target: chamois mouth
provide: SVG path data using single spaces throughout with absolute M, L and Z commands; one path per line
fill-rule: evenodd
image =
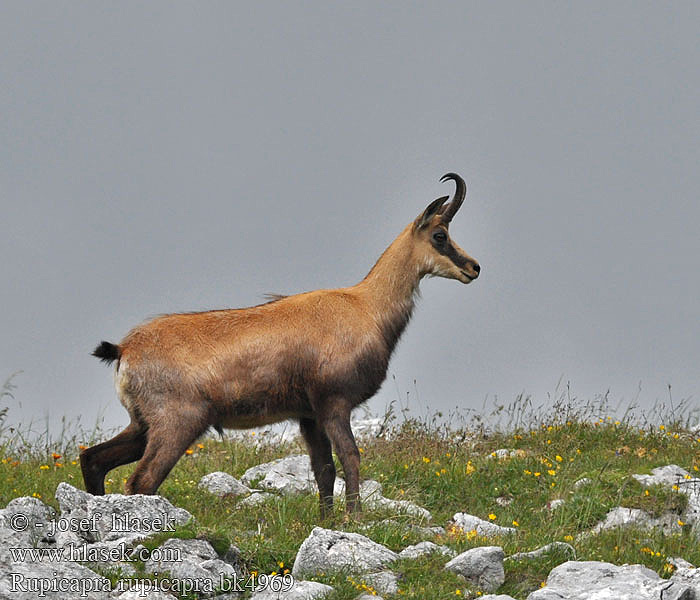
M 460 270 L 460 272 L 463 277 L 463 279 L 461 279 L 462 283 L 467 284 L 471 283 L 475 278 L 467 274 L 464 270 Z

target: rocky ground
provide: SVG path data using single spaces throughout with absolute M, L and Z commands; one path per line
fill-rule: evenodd
M 561 563 L 551 570 L 543 587 L 527 595 L 527 600 L 687 600 L 700 599 L 700 571 L 681 557 L 667 557 L 674 570 L 667 580 L 641 564 L 617 565 L 602 561 L 577 561 L 574 545 L 556 540 L 530 552 L 507 553 L 497 542 L 515 534 L 516 527 L 504 527 L 465 512 L 456 512 L 448 523 L 434 524 L 429 510 L 410 501 L 385 498 L 380 482 L 365 479 L 360 490 L 364 508 L 380 507 L 388 512 L 403 516 L 402 524 L 426 539 L 396 552 L 364 534 L 315 526 L 299 547 L 290 573 L 261 577 L 255 589 L 226 591 L 225 581 L 251 586 L 245 558 L 235 545 L 216 549 L 205 539 L 180 539 L 175 532 L 193 522 L 193 515 L 160 496 L 109 494 L 98 498 L 62 481 L 55 490 L 58 511 L 34 497 L 18 497 L 0 511 L 0 598 L 100 599 L 173 598 L 172 589 L 188 592 L 190 598 L 310 599 L 333 596 L 333 587 L 313 579 L 333 572 L 357 579 L 370 593 L 370 598 L 399 596 L 402 575 L 396 566 L 429 555 L 441 561 L 444 569 L 457 574 L 484 598 L 507 600 L 512 596 L 494 595 L 504 583 L 506 566 L 514 561 L 523 564 L 551 553 L 562 557 Z M 212 499 L 237 497 L 251 505 L 276 501 L 283 495 L 317 494 L 307 455 L 296 454 L 250 468 L 238 479 L 224 472 L 211 472 L 200 479 L 198 487 Z M 696 540 L 700 535 L 700 480 L 676 465 L 666 465 L 632 477 L 644 487 L 665 486 L 688 498 L 683 514 L 652 515 L 640 509 L 614 507 L 601 522 L 578 537 L 595 536 L 604 531 L 629 527 L 655 529 L 670 533 L 685 527 Z M 450 530 L 480 539 L 481 544 L 458 554 L 450 547 L 433 542 Z M 167 592 L 149 589 L 158 578 L 168 586 Z M 508 449 L 498 449 L 495 460 L 509 460 Z M 341 499 L 345 486 L 339 478 L 335 491 Z M 143 545 L 156 535 L 162 540 L 157 546 Z M 20 556 L 18 549 L 37 549 Z M 576 487 L 583 488 L 590 482 L 579 480 Z

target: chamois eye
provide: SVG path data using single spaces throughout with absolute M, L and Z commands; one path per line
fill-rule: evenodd
M 438 231 L 433 234 L 433 239 L 436 243 L 443 244 L 447 240 L 447 236 L 445 232 L 441 231 Z

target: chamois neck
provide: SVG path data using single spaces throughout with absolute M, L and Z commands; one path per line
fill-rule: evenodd
M 414 260 L 413 249 L 413 241 L 411 237 L 411 225 L 409 225 L 382 254 L 365 278 L 355 287 L 369 300 L 378 314 L 387 319 L 401 319 L 402 314 L 407 322 L 410 316 L 418 290 L 419 283 L 422 275 Z

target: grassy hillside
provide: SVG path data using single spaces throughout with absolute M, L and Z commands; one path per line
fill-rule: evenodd
M 666 558 L 680 556 L 696 565 L 700 564 L 700 548 L 686 524 L 673 536 L 631 529 L 577 539 L 578 534 L 591 528 L 614 506 L 638 507 L 657 515 L 670 510 L 680 515 L 687 499 L 682 494 L 660 487 L 646 490 L 630 476 L 672 462 L 695 474 L 700 467 L 700 439 L 675 419 L 638 426 L 629 418 L 622 420 L 559 407 L 522 425 L 523 418 L 512 419 L 509 432 L 489 432 L 477 423 L 455 430 L 407 419 L 390 437 L 361 441 L 361 476 L 382 482 L 386 497 L 411 500 L 433 512 L 432 525 L 447 525 L 454 512 L 467 512 L 497 524 L 517 527 L 517 535 L 486 541 L 469 532 L 447 528 L 447 534 L 431 540 L 460 552 L 479 545 L 502 545 L 506 554 L 535 549 L 551 541 L 565 541 L 576 547 L 577 559 L 644 564 L 666 577 L 673 571 Z M 241 440 L 204 439 L 189 450 L 160 488 L 160 493 L 195 516 L 198 523 L 185 529 L 179 535 L 207 537 L 219 549 L 231 542 L 240 548 L 250 571 L 269 573 L 290 570 L 299 546 L 319 520 L 316 497 L 281 497 L 258 507 L 238 507 L 236 499 L 218 499 L 196 488 L 201 476 L 220 469 L 239 477 L 248 467 L 303 450 L 295 441 L 286 445 L 258 443 L 252 435 Z M 79 439 L 56 448 L 26 446 L 22 452 L 14 441 L 0 446 L 0 507 L 17 496 L 33 495 L 56 507 L 53 493 L 61 480 L 83 488 L 77 457 Z M 421 599 L 479 596 L 462 579 L 441 569 L 447 559 L 435 556 L 399 563 L 401 597 Z M 401 526 L 416 519 L 367 510 L 355 520 L 346 521 L 339 506 L 333 519 L 322 526 L 357 531 L 396 551 L 425 539 Z M 532 562 L 506 565 L 506 582 L 499 591 L 521 599 L 542 584 L 550 570 L 566 558 L 551 556 Z M 365 586 L 361 578 L 332 576 L 316 578 L 335 587 L 334 600 L 354 599 Z M 114 470 L 107 483 L 107 492 L 121 492 L 133 465 Z M 491 453 L 500 448 L 518 449 L 513 458 L 497 459 Z M 577 490 L 574 483 L 585 476 L 593 482 Z M 562 498 L 565 504 L 551 511 L 547 503 Z M 392 516 L 395 522 L 368 525 Z

